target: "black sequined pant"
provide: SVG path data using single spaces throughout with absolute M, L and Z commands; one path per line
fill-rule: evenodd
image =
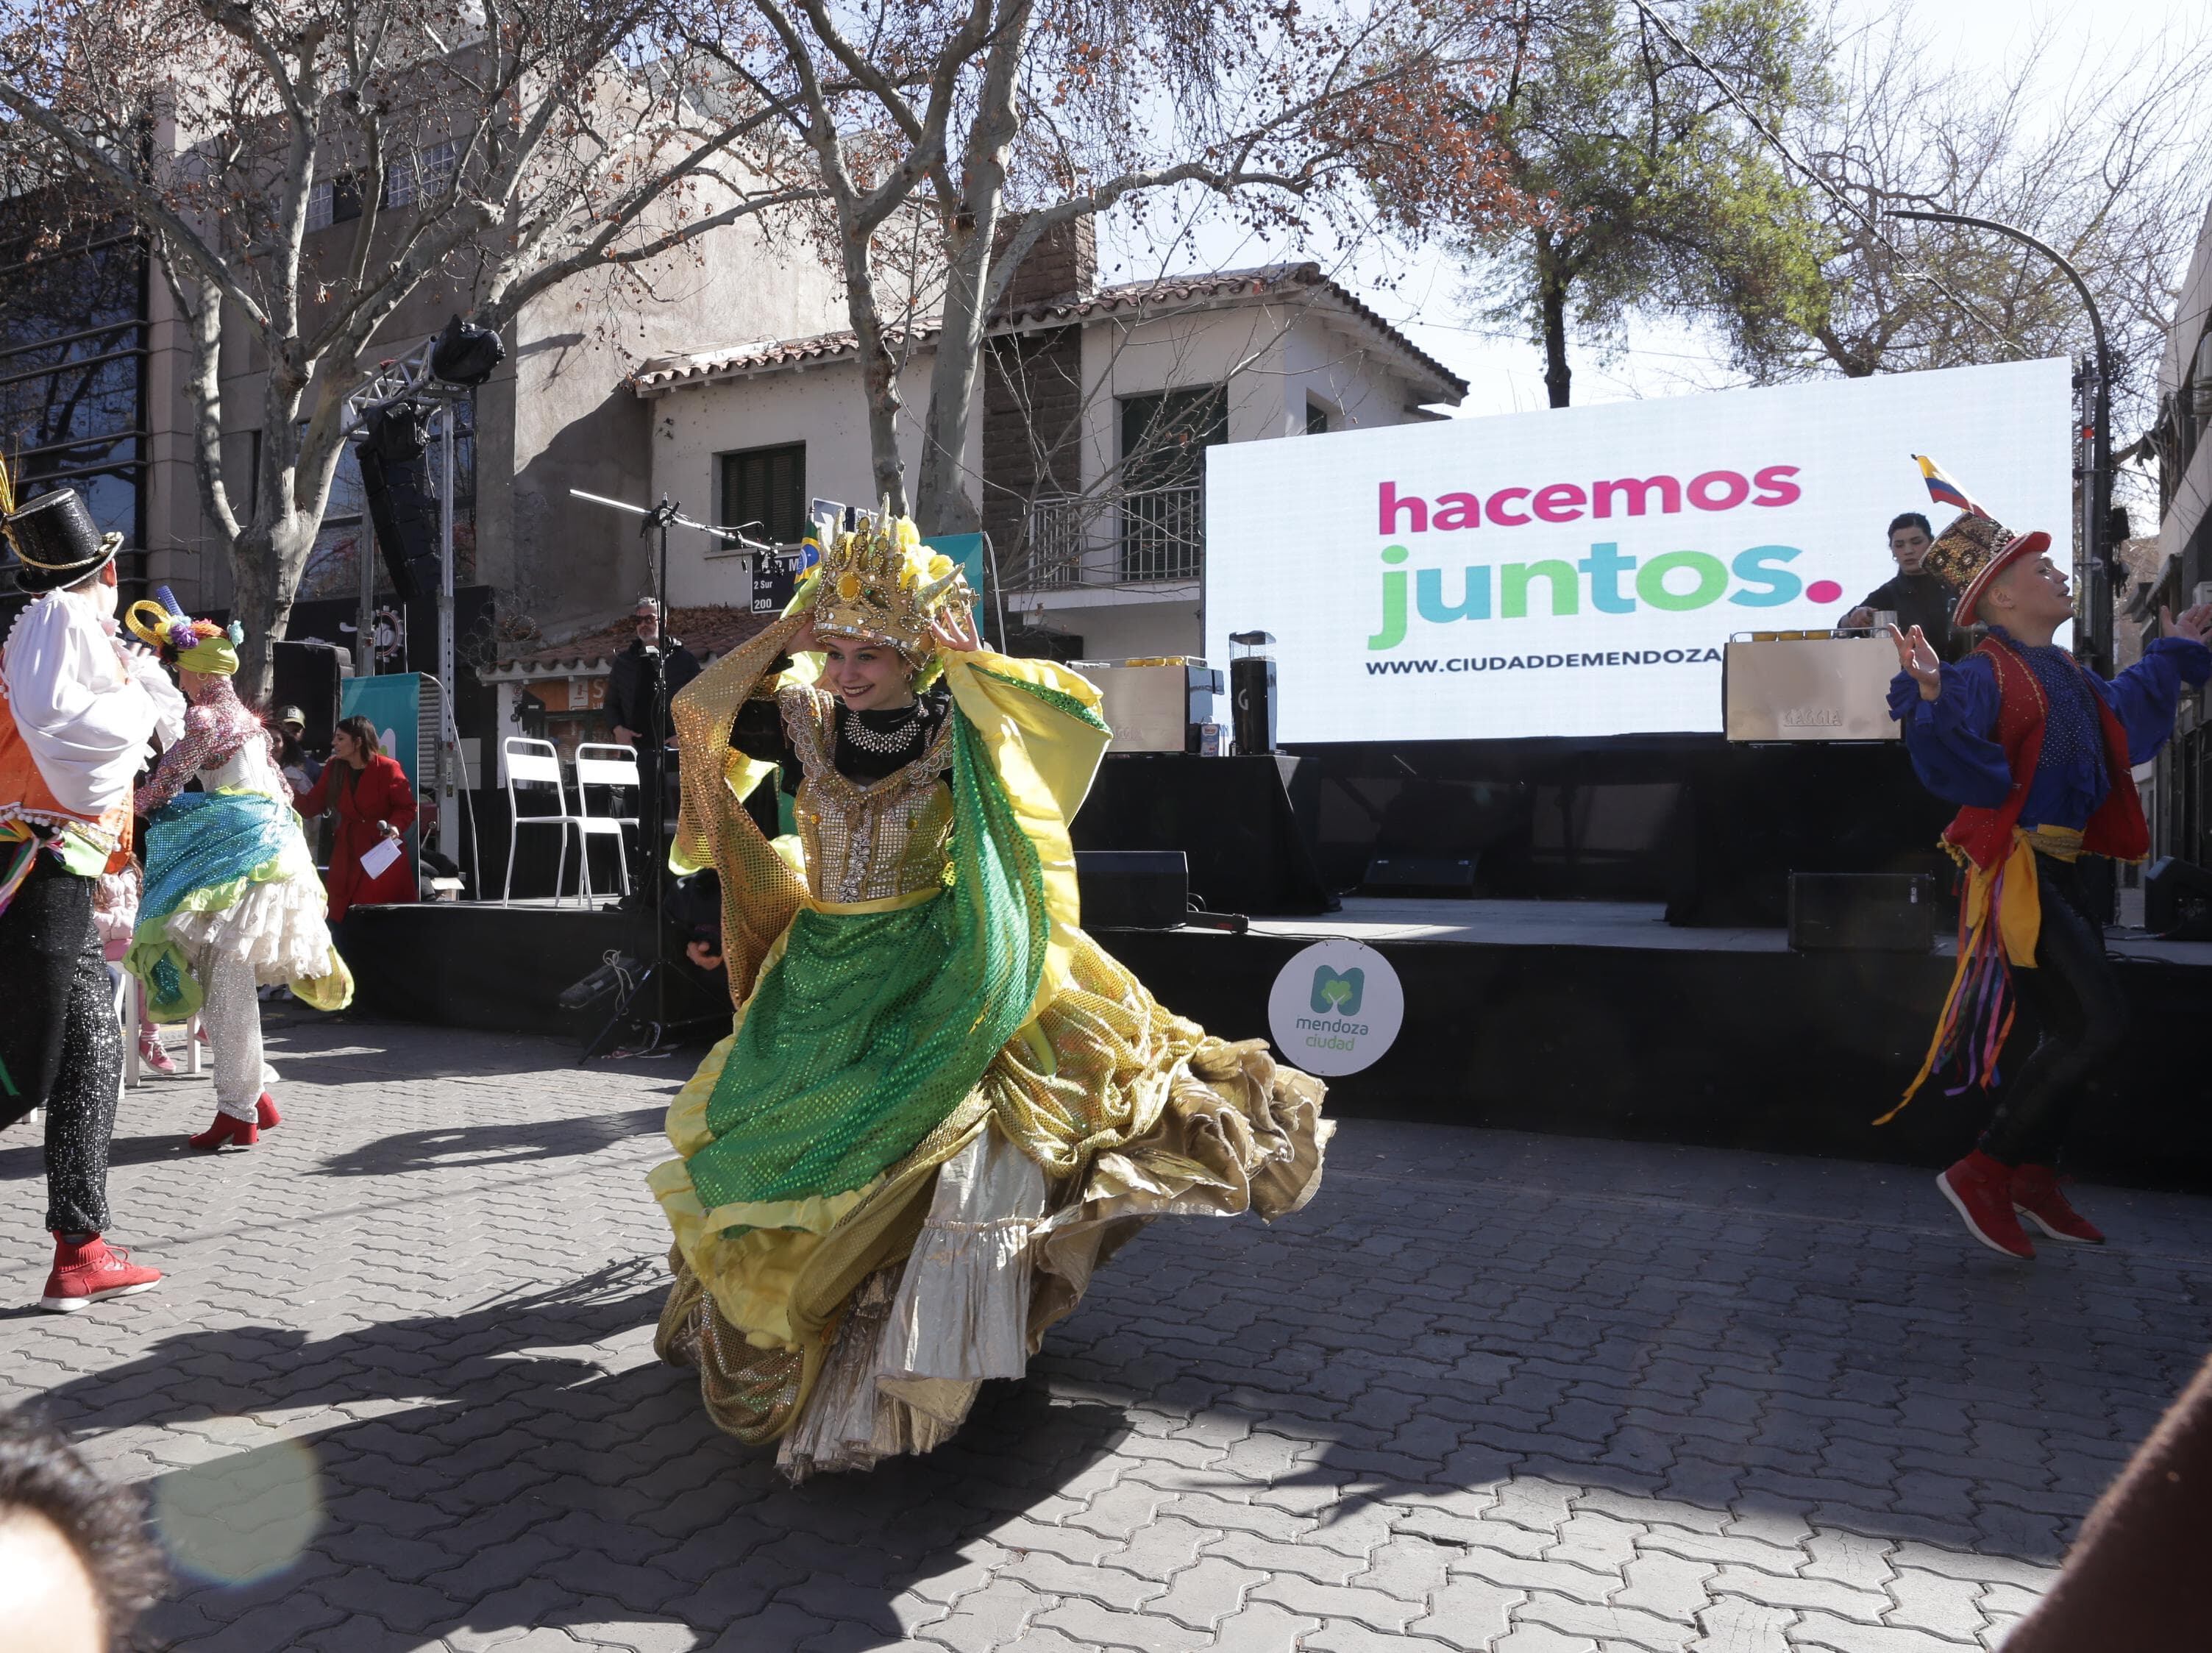
M 118 1095 L 122 1050 L 113 992 L 93 921 L 93 880 L 70 874 L 43 851 L 0 920 L 0 1127 L 14 1124 L 35 1108 L 45 1107 L 45 1156 L 48 1182 L 47 1229 L 60 1232 L 101 1232 L 110 1220 L 106 1190 L 108 1156 Z
M 2106 951 L 2102 923 L 2094 912 L 2076 864 L 2038 855 L 2033 859 L 2039 885 L 2041 920 L 2034 969 L 2014 969 L 2012 984 L 2037 1013 L 2040 1026 L 2039 1040 L 2015 1071 L 2006 1075 L 1994 1115 L 1978 1146 L 2005 1164 L 2051 1164 L 2057 1156 L 2088 1081 L 2120 1049 L 2128 1028 L 2128 1007 L 2118 977 Z

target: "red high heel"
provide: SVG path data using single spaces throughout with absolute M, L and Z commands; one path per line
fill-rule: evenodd
M 258 1097 L 256 1107 L 256 1125 L 259 1130 L 271 1129 L 283 1123 L 283 1117 L 270 1094 L 264 1091 Z
M 207 1152 L 217 1151 L 229 1145 L 248 1147 L 257 1145 L 259 1129 L 255 1121 L 240 1120 L 219 1111 L 209 1130 L 188 1138 L 188 1146 L 194 1149 Z

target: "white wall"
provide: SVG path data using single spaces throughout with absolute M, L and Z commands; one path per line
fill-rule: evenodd
M 805 493 L 867 507 L 874 503 L 874 484 L 864 389 L 858 362 L 848 359 L 820 366 L 675 386 L 647 403 L 652 428 L 653 494 L 665 493 L 696 519 L 713 521 L 721 510 L 716 455 L 795 441 L 805 443 Z M 687 532 L 671 540 L 670 589 L 675 604 L 744 604 L 750 600 L 749 574 L 744 558 L 714 556 L 705 537 Z M 900 449 L 911 488 L 917 479 L 933 356 L 915 357 L 901 374 Z M 966 464 L 970 476 L 981 472 L 981 415 L 971 424 Z
M 1083 658 L 1110 661 L 1163 655 L 1203 656 L 1203 639 L 1199 602 L 1194 598 L 1171 603 L 1139 601 L 1053 608 L 1047 614 L 1054 628 L 1083 639 Z
M 1241 442 L 1304 434 L 1309 396 L 1316 397 L 1338 412 L 1332 430 L 1405 423 L 1413 392 L 1374 351 L 1332 324 L 1329 316 L 1308 301 L 1273 301 L 1177 313 L 1135 323 L 1110 319 L 1087 326 L 1083 337 L 1085 386 L 1084 483 L 1097 487 L 1119 457 L 1118 399 L 1167 390 L 1228 385 L 1229 441 Z
M 1373 349 L 1312 303 L 1290 301 L 1177 313 L 1134 324 L 1109 319 L 1085 329 L 1083 480 L 1087 489 L 1101 487 L 1118 458 L 1120 398 L 1226 384 L 1231 443 L 1304 436 L 1310 397 L 1331 409 L 1333 431 L 1400 424 L 1417 416 L 1408 410 L 1416 392 Z M 1103 659 L 1204 653 L 1199 604 L 1194 599 L 1163 603 L 1138 592 L 1088 591 L 1048 600 L 1039 618 L 1083 638 L 1085 656 Z M 1116 554 L 1109 545 L 1094 554 L 1105 560 Z

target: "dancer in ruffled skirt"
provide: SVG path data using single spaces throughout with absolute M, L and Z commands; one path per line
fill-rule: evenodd
M 736 1025 L 674 1101 L 667 1129 L 678 1154 L 650 1179 L 675 1235 L 673 1286 L 656 1344 L 665 1358 L 697 1365 L 709 1414 L 739 1439 L 781 1443 L 781 1462 L 793 1477 L 932 1448 L 957 1429 L 984 1378 L 1018 1376 L 1048 1327 L 1073 1310 L 1097 1265 L 1154 1216 L 1292 1212 L 1316 1189 L 1327 1135 L 1320 1082 L 1273 1061 L 1262 1041 L 1229 1044 L 1168 1012 L 1079 927 L 1068 826 L 1109 738 L 1092 685 L 1049 662 L 1001 657 L 979 648 L 959 576 L 902 521 L 841 538 L 783 619 L 709 668 L 675 703 L 684 791 L 676 853 L 679 868 L 718 870 Z M 794 795 L 797 840 L 765 841 L 741 805 L 773 763 Z
M 258 987 L 282 983 L 313 1007 L 331 1011 L 351 1001 L 352 977 L 330 940 L 324 894 L 267 727 L 240 699 L 232 683 L 242 635 L 141 601 L 126 618 L 139 637 L 172 653 L 188 707 L 182 738 L 170 746 L 134 801 L 149 826 L 144 888 L 126 968 L 144 983 L 147 1012 L 157 1023 L 181 1022 L 198 1012 L 209 1037 L 218 1107 L 212 1126 L 188 1140 L 202 1151 L 252 1145 L 282 1118 L 266 1087 L 275 1075 L 264 1060 Z M 181 790 L 197 775 L 202 792 Z

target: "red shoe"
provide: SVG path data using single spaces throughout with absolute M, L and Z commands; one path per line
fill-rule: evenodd
M 2105 1236 L 2073 1207 L 2058 1188 L 2056 1171 L 2050 1166 L 2023 1164 L 2013 1170 L 2010 1188 L 2011 1200 L 2015 1210 L 2052 1239 L 2072 1243 L 2102 1244 Z
M 283 1119 L 270 1095 L 265 1091 L 258 1097 L 256 1105 L 256 1124 L 258 1130 L 270 1129 L 283 1123 Z
M 209 1130 L 188 1138 L 188 1146 L 198 1150 L 210 1152 L 219 1150 L 232 1143 L 245 1148 L 258 1143 L 258 1127 L 255 1121 L 240 1120 L 219 1111 Z
M 150 1070 L 167 1075 L 173 1075 L 177 1070 L 175 1062 L 169 1055 L 158 1032 L 141 1031 L 137 1041 L 140 1059 Z
M 2035 1252 L 2013 1212 L 2013 1170 L 1977 1149 L 1939 1175 L 1936 1183 L 1959 1214 L 1973 1237 L 1989 1249 L 2019 1260 L 2033 1260 Z
M 57 1254 L 40 1306 L 48 1312 L 74 1313 L 99 1300 L 142 1292 L 159 1284 L 163 1275 L 157 1270 L 130 1263 L 127 1251 L 109 1247 L 99 1235 L 93 1235 L 81 1245 L 71 1245 L 56 1233 Z

